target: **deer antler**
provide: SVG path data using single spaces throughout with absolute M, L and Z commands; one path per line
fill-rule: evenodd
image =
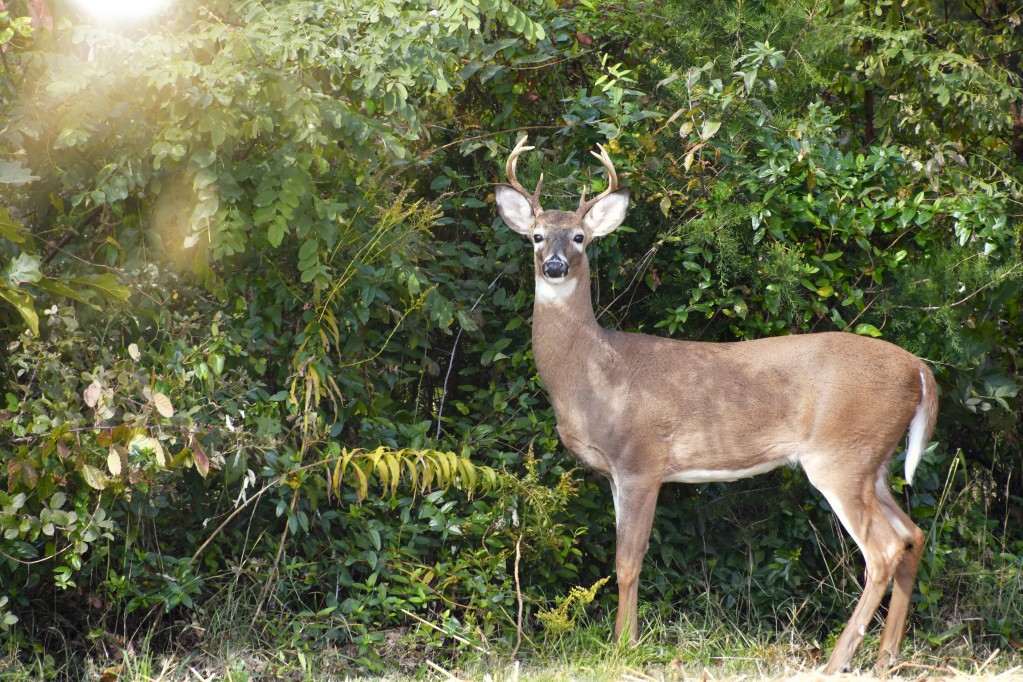
M 599 160 L 608 173 L 609 183 L 607 188 L 600 194 L 586 201 L 586 191 L 584 186 L 577 212 L 580 215 L 584 215 L 599 201 L 613 192 L 618 190 L 618 178 L 612 162 L 609 156 L 603 146 L 598 144 L 599 153 L 591 151 L 591 154 Z
M 524 134 L 512 151 L 506 163 L 506 175 L 511 186 L 525 198 L 526 198 L 533 210 L 534 216 L 539 216 L 543 211 L 539 199 L 544 176 L 541 174 L 534 192 L 531 194 L 520 184 L 516 177 L 516 165 L 518 157 L 525 152 L 535 148 L 532 146 L 525 146 L 528 136 Z

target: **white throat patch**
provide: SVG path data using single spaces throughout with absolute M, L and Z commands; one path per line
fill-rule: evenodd
M 570 278 L 566 278 L 558 282 L 553 282 L 542 275 L 538 275 L 535 280 L 535 296 L 538 301 L 549 303 L 561 303 L 573 293 L 577 283 L 578 278 L 574 277 Z

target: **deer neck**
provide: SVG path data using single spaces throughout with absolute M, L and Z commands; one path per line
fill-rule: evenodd
M 579 367 L 593 358 L 603 355 L 598 349 L 606 345 L 606 332 L 597 324 L 592 307 L 588 266 L 577 267 L 572 280 L 558 285 L 551 285 L 537 272 L 532 334 L 534 358 L 539 373 L 548 391 L 555 399 L 562 390 L 573 391 Z

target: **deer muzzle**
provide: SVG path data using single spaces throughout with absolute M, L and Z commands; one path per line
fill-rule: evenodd
M 569 268 L 568 263 L 554 256 L 545 261 L 541 268 L 543 274 L 548 278 L 557 279 L 564 277 L 568 274 Z

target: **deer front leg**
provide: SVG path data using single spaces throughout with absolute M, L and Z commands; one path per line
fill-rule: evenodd
M 619 604 L 614 636 L 618 641 L 627 633 L 632 642 L 638 641 L 639 635 L 637 614 L 638 598 L 638 581 L 644 557 L 648 546 L 660 483 L 620 481 L 611 480 L 611 485 L 615 503 L 617 532 L 616 553 L 616 568 L 619 593 Z

